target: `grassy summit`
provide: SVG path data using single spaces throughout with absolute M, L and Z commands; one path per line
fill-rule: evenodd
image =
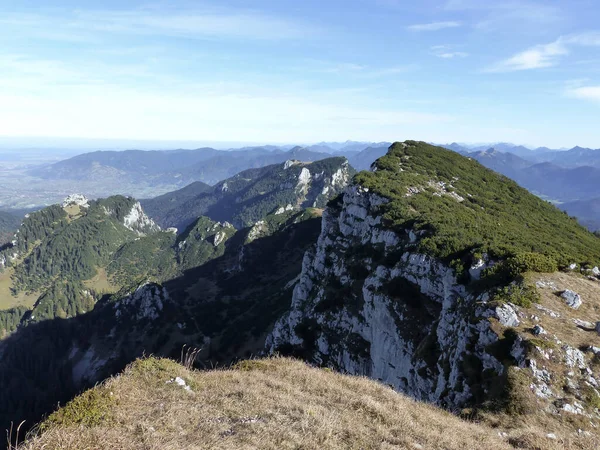
M 440 409 L 413 401 L 374 381 L 309 367 L 301 362 L 280 358 L 240 362 L 230 370 L 191 371 L 172 361 L 151 358 L 136 361 L 123 374 L 81 395 L 50 416 L 41 426 L 41 434 L 22 447 L 26 449 L 131 449 L 135 448 L 158 449 L 445 449 L 487 448 L 512 449 L 493 429 L 463 421 Z M 185 387 L 172 381 L 179 376 Z
M 445 149 L 416 141 L 392 144 L 387 155 L 376 161 L 374 172 L 361 172 L 355 178 L 359 184 L 391 200 L 382 207 L 388 225 L 401 230 L 411 228 L 422 233 L 417 245 L 419 251 L 450 261 L 462 260 L 467 263 L 486 252 L 492 259 L 503 260 L 510 258 L 518 264 L 538 266 L 521 268 L 543 271 L 564 267 L 570 264 L 597 265 L 600 261 L 600 240 L 567 215 L 519 186 L 509 179 L 484 167 L 474 160 Z

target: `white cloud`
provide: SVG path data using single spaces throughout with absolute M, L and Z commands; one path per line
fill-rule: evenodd
M 219 8 L 208 10 L 173 11 L 168 9 L 160 10 L 79 11 L 69 12 L 64 11 L 59 14 L 16 14 L 4 13 L 0 18 L 0 27 L 18 29 L 21 34 L 24 28 L 31 36 L 64 41 L 90 40 L 94 34 L 130 34 L 196 38 L 224 38 L 261 40 L 302 39 L 323 35 L 324 31 L 314 25 L 258 12 Z
M 535 46 L 522 52 L 518 53 L 507 59 L 499 62 L 486 70 L 489 72 L 507 72 L 536 69 L 550 67 L 557 64 L 560 56 L 568 55 L 569 49 L 559 40 L 549 44 Z
M 377 109 L 355 105 L 356 99 L 339 99 L 325 93 L 321 99 L 310 93 L 287 93 L 274 91 L 263 95 L 252 93 L 250 87 L 238 92 L 230 89 L 225 92 L 206 93 L 196 90 L 187 93 L 167 92 L 163 94 L 136 92 L 112 86 L 89 89 L 82 87 L 44 97 L 16 95 L 0 92 L 0 135 L 106 138 L 127 138 L 197 140 L 233 140 L 255 142 L 311 141 L 321 139 L 339 138 L 346 135 L 370 139 L 379 134 L 384 139 L 402 131 L 406 133 L 418 126 L 429 127 L 438 123 L 451 121 L 451 117 L 399 109 Z
M 587 32 L 559 37 L 556 41 L 548 44 L 538 45 L 518 53 L 507 59 L 501 61 L 486 69 L 485 72 L 509 72 L 545 68 L 555 66 L 559 64 L 561 57 L 569 55 L 571 46 L 600 46 L 600 33 L 596 32 Z
M 434 55 L 438 57 L 444 59 L 463 58 L 469 56 L 469 54 L 465 52 L 445 52 L 436 54 Z
M 453 46 L 447 45 L 435 45 L 430 47 L 433 55 L 440 58 L 444 59 L 463 58 L 470 56 L 467 52 L 453 50 Z
M 294 86 L 289 83 L 255 84 L 249 81 L 237 82 L 203 83 L 181 78 L 161 79 L 166 74 L 156 74 L 150 68 L 124 65 L 100 65 L 91 61 L 66 62 L 30 59 L 17 55 L 0 59 L 0 135 L 103 138 L 140 138 L 152 140 L 234 140 L 252 142 L 305 142 L 322 139 L 337 139 L 346 136 L 368 140 L 380 135 L 382 139 L 396 139 L 396 134 L 451 121 L 452 117 L 441 114 L 415 111 L 405 107 L 384 106 L 372 100 L 370 92 L 329 89 L 316 90 L 305 86 Z M 365 76 L 377 70 L 356 66 L 356 70 Z M 105 80 L 100 76 L 104 70 L 112 76 Z M 113 73 L 124 73 L 123 77 L 114 78 Z M 403 68 L 393 67 L 384 70 L 395 71 Z
M 436 31 L 449 28 L 454 28 L 462 26 L 460 22 L 452 21 L 444 21 L 442 22 L 435 22 L 424 24 L 418 24 L 412 25 L 407 27 L 408 30 L 417 32 L 430 31 Z
M 593 31 L 595 32 L 588 32 L 571 35 L 569 35 L 563 38 L 562 39 L 565 44 L 569 44 L 583 46 L 600 46 L 600 32 Z
M 313 65 L 317 67 L 312 71 L 319 73 L 348 75 L 357 78 L 369 79 L 376 78 L 382 78 L 389 76 L 401 74 L 413 71 L 419 67 L 415 64 L 398 65 L 386 67 L 377 67 L 354 63 L 343 62 L 335 63 L 326 61 L 307 59 L 305 65 L 294 69 L 305 72 L 309 70 L 309 66 Z
M 565 18 L 566 14 L 561 8 L 547 3 L 531 1 L 517 0 L 496 0 L 492 1 L 470 0 L 448 0 L 443 8 L 449 11 L 471 11 L 476 13 L 481 17 L 474 27 L 485 31 L 506 31 L 506 26 L 509 25 L 514 29 L 517 25 L 529 31 L 538 31 L 535 29 L 530 29 L 530 25 L 548 25 L 560 22 Z
M 581 86 L 583 87 L 572 88 L 567 90 L 567 95 L 575 98 L 597 102 L 600 102 L 600 86 Z

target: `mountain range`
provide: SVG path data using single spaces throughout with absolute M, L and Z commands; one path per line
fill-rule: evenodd
M 599 442 L 600 410 L 600 372 L 596 362 L 600 341 L 594 325 L 600 303 L 600 239 L 559 209 L 469 156 L 417 141 L 397 142 L 366 171 L 355 173 L 347 159 L 336 156 L 313 162 L 290 159 L 264 167 L 247 169 L 212 186 L 199 181 L 173 193 L 140 202 L 123 195 L 91 200 L 77 194 L 25 217 L 13 241 L 0 251 L 2 300 L 13 303 L 0 309 L 0 426 L 10 429 L 10 421 L 27 421 L 21 432 L 40 422 L 26 444 L 35 449 L 69 439 L 73 448 L 81 448 L 90 433 L 118 428 L 124 441 L 141 442 L 142 436 L 173 436 L 162 412 L 179 404 L 172 399 L 209 395 L 201 407 L 214 408 L 209 417 L 193 415 L 194 433 L 203 433 L 199 420 L 228 425 L 219 440 L 248 429 L 250 438 L 276 419 L 265 410 L 241 417 L 231 413 L 257 404 L 244 382 L 219 401 L 206 381 L 211 377 L 239 380 L 257 382 L 240 374 L 256 371 L 272 374 L 283 373 L 288 362 L 245 361 L 255 355 L 287 354 L 318 368 L 308 372 L 295 364 L 292 376 L 270 378 L 265 391 L 299 398 L 300 391 L 326 399 L 340 398 L 332 386 L 350 382 L 331 371 L 372 378 L 385 385 L 391 402 L 402 402 L 402 394 L 467 417 L 491 443 L 522 448 L 548 448 L 567 442 L 573 448 L 595 448 Z M 362 397 L 343 404 L 370 417 L 369 427 L 381 442 L 382 424 L 392 423 L 382 405 L 382 391 L 364 387 Z M 276 407 L 286 417 L 319 417 L 316 409 L 301 409 L 284 402 Z M 518 167 L 519 159 L 491 151 L 479 156 L 501 167 Z M 171 358 L 199 370 L 236 363 L 230 371 L 190 372 L 173 363 L 143 355 Z M 144 416 L 122 412 L 150 398 L 161 400 Z M 451 417 L 439 409 L 431 409 L 433 418 Z M 401 436 L 390 434 L 389 442 L 402 447 Z M 415 422 L 403 417 L 403 427 Z M 269 439 L 267 447 L 282 445 Z M 101 440 L 91 446 L 107 448 Z M 458 428 L 465 423 L 449 418 Z
M 546 198 L 562 202 L 578 200 L 586 200 L 600 196 L 600 184 L 596 181 L 600 179 L 600 167 L 582 166 L 570 168 L 560 166 L 550 162 L 534 163 L 508 152 L 504 153 L 493 149 L 467 154 L 486 166 L 516 181 L 521 185 L 531 191 Z
M 288 160 L 284 163 L 244 171 L 209 188 L 196 183 L 183 189 L 153 199 L 141 201 L 144 208 L 161 226 L 183 229 L 199 216 L 206 215 L 218 221 L 229 221 L 237 228 L 251 226 L 263 217 L 280 209 L 295 210 L 308 207 L 323 208 L 330 196 L 340 191 L 349 181 L 354 172 L 344 157 L 333 157 L 310 163 L 293 160 Z M 189 196 L 190 189 L 197 195 Z

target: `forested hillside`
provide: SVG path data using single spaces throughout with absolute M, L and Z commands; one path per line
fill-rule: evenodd
M 307 207 L 323 207 L 329 198 L 339 192 L 348 182 L 354 172 L 345 158 L 336 157 L 310 163 L 291 160 L 282 164 L 247 170 L 219 183 L 210 189 L 193 195 L 196 191 L 194 184 L 176 192 L 150 200 L 144 200 L 142 204 L 148 215 L 163 227 L 176 227 L 182 231 L 199 216 L 203 215 L 217 221 L 228 221 L 238 228 L 250 226 L 265 216 L 274 212 L 280 207 L 296 210 Z
M 220 222 L 204 216 L 196 217 L 178 233 L 173 229 L 161 230 L 145 213 L 135 199 L 119 196 L 92 202 L 76 194 L 64 202 L 29 215 L 17 234 L 16 243 L 3 251 L 5 274 L 15 295 L 30 294 L 36 299 L 33 307 L 18 306 L 0 311 L 0 383 L 10 388 L 0 390 L 0 401 L 5 407 L 0 414 L 0 426 L 8 427 L 9 421 L 21 418 L 32 424 L 59 402 L 64 402 L 82 389 L 120 370 L 129 362 L 145 353 L 176 357 L 184 344 L 201 347 L 203 360 L 221 363 L 260 352 L 269 329 L 289 305 L 294 278 L 299 273 L 304 252 L 318 237 L 322 210 L 311 205 L 323 206 L 348 184 L 351 170 L 343 157 L 311 164 L 295 162 L 255 171 L 263 177 L 231 179 L 232 199 L 242 199 L 243 208 L 232 206 L 249 226 L 236 228 L 230 222 Z M 196 184 L 183 192 L 193 197 L 206 186 Z M 182 199 L 174 195 L 162 197 L 167 203 Z

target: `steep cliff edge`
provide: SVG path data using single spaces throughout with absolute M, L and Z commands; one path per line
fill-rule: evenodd
M 359 173 L 354 184 L 325 209 L 319 241 L 304 257 L 302 273 L 294 289 L 291 310 L 279 321 L 267 341 L 268 350 L 301 356 L 317 364 L 378 379 L 411 396 L 455 410 L 472 407 L 489 410 L 522 413 L 545 411 L 551 416 L 562 417 L 582 432 L 594 432 L 600 420 L 598 382 L 600 372 L 594 350 L 600 340 L 593 327 L 586 331 L 574 321 L 576 313 L 561 296 L 570 284 L 589 283 L 583 319 L 593 325 L 600 319 L 600 290 L 595 263 L 600 260 L 600 241 L 562 213 L 505 178 L 460 155 L 422 143 L 409 141 L 392 146 L 389 153 L 375 164 L 373 173 Z M 568 313 L 566 323 L 553 325 L 547 304 L 555 297 Z M 570 268 L 578 273 L 546 275 L 568 277 L 549 289 L 538 273 Z M 553 332 L 544 331 L 547 321 Z

